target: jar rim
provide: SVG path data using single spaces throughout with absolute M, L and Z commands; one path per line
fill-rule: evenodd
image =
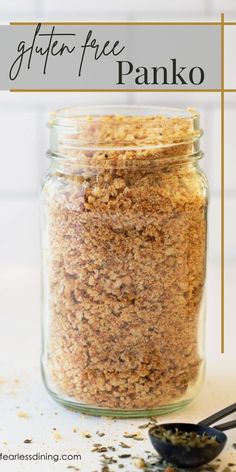
M 151 121 L 156 117 L 184 119 L 184 121 L 191 121 L 195 122 L 194 129 L 197 129 L 196 122 L 198 122 L 200 114 L 195 108 L 187 108 L 145 105 L 121 105 L 116 104 L 112 105 L 92 105 L 76 106 L 60 108 L 54 111 L 50 112 L 50 118 L 48 122 L 49 128 L 57 126 L 73 126 L 77 123 L 89 123 L 87 121 L 100 122 L 109 116 L 112 116 L 113 120 L 113 124 L 120 123 L 120 117 L 122 117 L 122 123 L 129 122 L 130 117 L 134 116 L 142 121 Z M 127 121 L 123 118 L 127 116 Z
M 199 151 L 199 140 L 203 133 L 200 127 L 200 113 L 194 108 L 183 109 L 159 106 L 131 105 L 98 105 L 94 106 L 71 107 L 63 108 L 51 113 L 51 118 L 48 124 L 50 131 L 50 154 L 68 158 L 72 157 L 75 161 L 77 151 L 86 152 L 116 151 L 121 152 L 139 150 L 156 150 L 165 154 L 169 153 L 191 155 Z

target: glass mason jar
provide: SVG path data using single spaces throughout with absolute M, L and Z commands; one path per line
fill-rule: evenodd
M 52 114 L 49 124 L 50 132 L 49 168 L 44 179 L 42 197 L 42 216 L 44 287 L 44 310 L 42 368 L 45 386 L 55 399 L 67 406 L 90 414 L 134 417 L 167 413 L 187 405 L 199 391 L 204 372 L 204 352 L 203 348 L 205 268 L 206 262 L 207 204 L 208 196 L 206 179 L 197 162 L 202 156 L 199 145 L 202 132 L 199 126 L 199 114 L 194 109 L 184 110 L 150 107 L 87 107 L 60 110 Z

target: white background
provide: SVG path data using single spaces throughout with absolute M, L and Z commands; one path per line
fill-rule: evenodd
M 81 430 L 87 430 L 93 433 L 93 442 L 100 442 L 95 434 L 97 429 L 104 430 L 115 442 L 122 431 L 132 431 L 138 429 L 135 421 L 113 423 L 91 418 L 87 419 L 77 414 L 65 411 L 52 403 L 42 388 L 39 370 L 40 336 L 40 256 L 38 202 L 41 175 L 46 165 L 45 153 L 48 146 L 46 123 L 49 111 L 68 105 L 103 104 L 151 104 L 182 107 L 194 106 L 200 111 L 204 136 L 202 146 L 205 156 L 202 164 L 209 178 L 210 190 L 208 282 L 206 354 L 208 362 L 207 377 L 204 388 L 196 404 L 174 417 L 180 419 L 198 420 L 235 399 L 236 390 L 235 371 L 235 308 L 236 248 L 236 154 L 234 141 L 236 126 L 236 93 L 225 93 L 225 216 L 226 222 L 225 237 L 226 307 L 225 312 L 226 342 L 225 355 L 220 354 L 220 133 L 220 94 L 213 93 L 38 93 L 13 94 L 9 92 L 0 92 L 0 296 L 0 344 L 1 348 L 0 365 L 0 377 L 4 381 L 0 387 L 1 401 L 0 450 L 15 452 L 28 452 L 22 441 L 27 437 L 33 437 L 33 451 L 86 451 L 86 458 L 81 467 L 81 472 L 92 472 L 99 469 L 97 457 L 90 456 L 87 449 L 89 443 L 81 439 Z M 236 21 L 236 9 L 235 0 L 118 0 L 105 0 L 0 0 L 0 24 L 23 20 L 88 21 L 218 21 L 223 9 L 227 20 Z M 236 25 L 225 28 L 226 53 L 225 58 L 225 87 L 236 88 Z M 4 469 L 0 463 L 0 470 L 32 471 L 32 464 L 4 464 Z M 66 470 L 66 464 L 60 466 L 45 464 L 33 464 L 39 471 Z M 52 427 L 57 427 L 64 438 L 58 444 L 52 437 Z M 16 413 L 20 410 L 28 411 L 30 419 L 19 419 Z M 151 448 L 146 441 L 137 444 L 140 452 Z M 225 463 L 232 460 L 232 451 L 230 447 L 224 457 Z M 236 441 L 235 433 L 231 432 L 229 444 Z M 80 428 L 77 436 L 71 432 L 74 426 Z

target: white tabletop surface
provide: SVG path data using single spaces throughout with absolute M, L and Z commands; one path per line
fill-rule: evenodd
M 153 451 L 146 430 L 137 428 L 148 421 L 144 419 L 136 420 L 119 420 L 91 417 L 66 410 L 50 399 L 42 384 L 39 367 L 40 347 L 40 272 L 38 268 L 17 267 L 4 267 L 0 273 L 0 302 L 1 318 L 0 341 L 0 453 L 7 454 L 81 454 L 81 460 L 42 461 L 0 460 L 0 471 L 38 471 L 43 472 L 56 471 L 102 472 L 101 453 L 91 451 L 94 443 L 99 443 L 106 447 L 115 447 L 115 451 L 108 450 L 105 454 L 119 461 L 109 466 L 110 471 L 134 472 L 139 470 L 133 462 L 133 456 L 147 458 L 147 451 Z M 236 271 L 236 265 L 226 265 L 225 354 L 220 354 L 220 272 L 218 264 L 210 264 L 208 271 L 208 283 L 206 341 L 207 370 L 205 382 L 200 394 L 194 403 L 184 410 L 170 415 L 157 418 L 158 422 L 173 421 L 185 421 L 196 422 L 236 400 L 236 347 L 235 296 L 234 291 Z M 218 471 L 222 472 L 229 462 L 235 464 L 230 470 L 236 472 L 236 452 L 232 445 L 236 440 L 236 429 L 227 432 L 228 438 L 227 446 L 221 456 Z M 133 433 L 139 432 L 144 440 L 124 439 L 124 432 Z M 124 449 L 119 446 L 120 440 L 130 445 L 131 449 Z M 117 458 L 124 453 L 131 454 L 131 458 Z M 97 431 L 105 433 L 103 437 L 98 437 Z M 24 443 L 24 439 L 32 439 L 29 444 Z M 84 433 L 89 433 L 92 438 L 86 438 Z M 124 464 L 124 468 L 119 469 L 117 464 Z M 232 417 L 236 418 L 236 413 Z

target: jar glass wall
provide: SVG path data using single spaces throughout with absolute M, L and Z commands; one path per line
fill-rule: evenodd
M 206 238 L 207 182 L 197 163 L 201 156 L 199 141 L 201 135 L 198 112 L 155 108 L 125 107 L 105 108 L 101 109 L 74 109 L 62 110 L 53 114 L 49 123 L 51 139 L 49 155 L 50 165 L 44 180 L 42 196 L 42 233 L 43 237 L 44 297 L 42 369 L 46 387 L 55 398 L 67 406 L 92 414 L 130 416 L 142 416 L 166 413 L 187 405 L 196 395 L 202 382 L 204 369 L 203 331 L 204 325 L 204 297 L 206 254 Z

